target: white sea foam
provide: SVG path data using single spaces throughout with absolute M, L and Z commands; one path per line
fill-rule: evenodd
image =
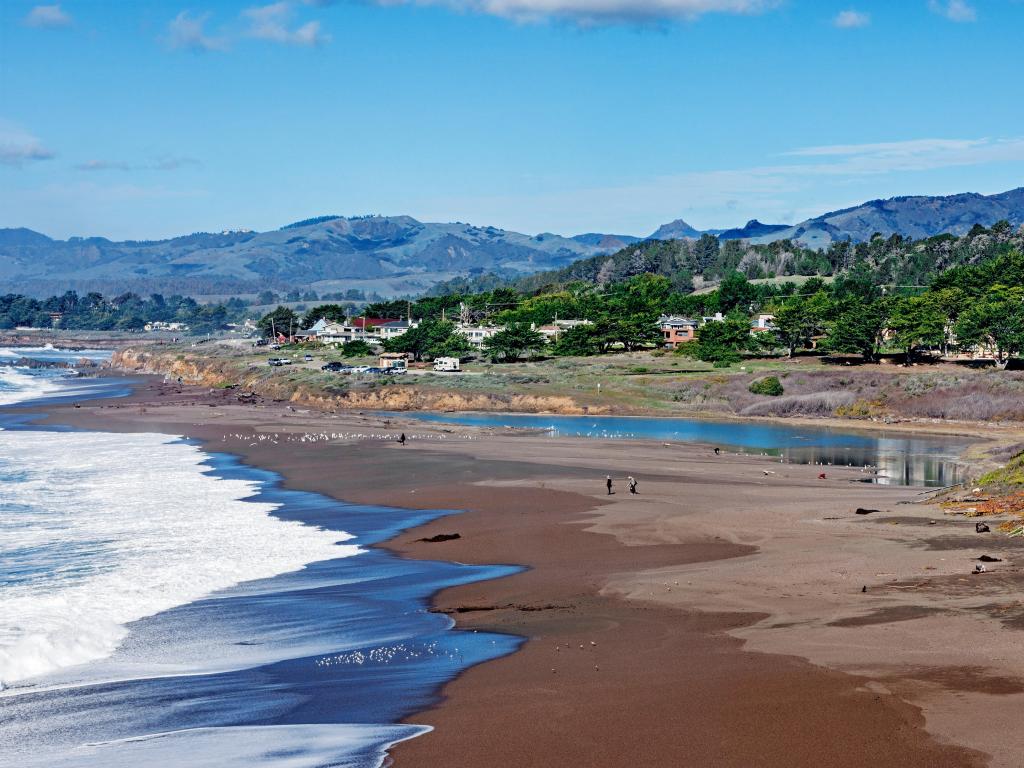
M 50 378 L 31 374 L 25 369 L 8 366 L 0 366 L 0 405 L 8 405 L 49 396 L 57 392 L 61 387 L 59 379 Z
M 144 765 L 166 768 L 249 768 L 270 764 L 276 768 L 320 768 L 327 765 L 337 768 L 369 768 L 383 764 L 386 750 L 395 744 L 430 731 L 429 727 L 409 725 L 331 725 L 250 726 L 190 729 L 82 746 L 62 755 L 45 754 L 19 758 L 22 768 L 121 768 L 133 768 Z
M 207 456 L 200 449 L 164 435 L 17 431 L 0 431 L 0 672 L 0 681 L 7 684 L 109 656 L 127 636 L 126 624 L 239 583 L 297 570 L 312 562 L 357 554 L 357 546 L 336 544 L 350 536 L 272 517 L 273 504 L 242 501 L 258 490 L 257 482 L 216 478 L 202 465 Z

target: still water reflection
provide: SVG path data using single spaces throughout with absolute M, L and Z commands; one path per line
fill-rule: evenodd
M 968 443 L 965 439 L 953 437 L 920 437 L 891 432 L 857 432 L 779 423 L 728 422 L 678 418 L 526 415 L 471 413 L 407 413 L 402 416 L 428 421 L 484 426 L 544 429 L 548 435 L 611 439 L 642 439 L 704 443 L 729 449 L 778 456 L 796 463 L 878 468 L 873 480 L 884 484 L 941 487 L 960 482 L 962 470 L 957 459 Z

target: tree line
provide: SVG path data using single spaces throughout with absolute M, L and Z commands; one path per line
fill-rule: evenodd
M 421 326 L 385 344 L 390 351 L 408 352 L 417 359 L 468 354 L 470 348 L 454 321 L 488 324 L 504 328 L 487 341 L 483 351 L 494 360 L 516 360 L 529 353 L 583 356 L 656 347 L 663 341 L 657 318 L 663 314 L 686 316 L 696 321 L 721 313 L 722 320 L 703 323 L 697 341 L 683 345 L 680 351 L 718 365 L 729 365 L 749 353 L 775 353 L 793 355 L 802 350 L 858 355 L 871 361 L 884 351 L 901 351 L 908 362 L 926 353 L 981 348 L 1001 365 L 1024 352 L 1024 250 L 1004 248 L 977 263 L 958 266 L 940 273 L 926 286 L 896 286 L 884 284 L 881 274 L 863 259 L 833 278 L 812 277 L 802 281 L 753 282 L 737 270 L 726 274 L 714 290 L 698 293 L 680 291 L 669 277 L 646 272 L 603 285 L 578 280 L 527 295 L 507 286 L 472 294 L 456 293 L 368 305 L 366 316 L 417 318 Z M 279 307 L 277 321 L 313 323 L 320 317 L 344 320 L 344 308 L 337 304 L 312 308 L 303 319 Z M 551 344 L 536 328 L 560 320 L 589 320 L 562 331 Z M 772 331 L 751 333 L 751 318 L 758 313 L 774 315 Z
M 160 294 L 151 294 L 147 299 L 133 293 L 124 293 L 109 299 L 94 291 L 81 297 L 76 291 L 69 291 L 61 295 L 40 300 L 18 294 L 0 295 L 0 328 L 10 329 L 21 326 L 50 328 L 54 323 L 54 315 L 59 313 L 58 327 L 71 330 L 109 330 L 140 331 L 149 322 L 175 322 L 187 324 L 194 333 L 212 333 L 222 330 L 228 323 L 244 321 L 247 304 L 237 298 L 216 304 L 200 304 L 192 298 L 178 295 L 166 297 Z

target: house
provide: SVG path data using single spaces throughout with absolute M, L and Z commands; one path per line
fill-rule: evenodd
M 300 330 L 295 333 L 295 338 L 301 340 L 318 340 L 319 334 L 328 327 L 329 321 L 325 318 L 321 318 L 309 328 Z
M 382 341 L 386 341 L 398 337 L 419 326 L 419 321 L 411 320 L 397 320 L 384 323 L 374 328 L 379 334 Z
M 750 330 L 752 334 L 777 330 L 774 324 L 774 314 L 759 314 L 752 320 Z
M 493 336 L 504 328 L 503 326 L 480 326 L 464 324 L 458 324 L 456 330 L 466 337 L 473 346 L 481 346 L 485 340 Z
M 534 329 L 540 332 L 551 343 L 557 342 L 560 336 L 567 330 L 581 326 L 592 325 L 592 322 L 588 320 L 560 320 L 556 318 L 551 324 L 541 326 Z
M 176 322 L 152 321 L 144 324 L 144 330 L 149 331 L 161 331 L 182 332 L 190 330 L 186 323 Z
M 404 322 L 390 318 L 376 318 L 358 317 L 347 320 L 344 324 L 334 323 L 328 323 L 317 335 L 317 340 L 325 344 L 342 344 L 357 340 L 361 340 L 376 344 L 384 340 L 380 329 L 390 324 Z
M 341 344 L 346 343 L 351 339 L 351 335 L 347 333 L 344 325 L 340 323 L 334 323 L 328 322 L 317 334 L 317 340 L 322 343 L 327 344 Z
M 701 318 L 701 326 L 710 322 L 724 322 L 725 318 L 721 312 L 717 312 L 712 316 L 705 316 Z
M 385 325 L 393 323 L 400 322 L 400 318 L 390 318 L 368 317 L 362 316 L 360 317 L 350 318 L 346 325 L 354 330 L 366 335 L 379 335 L 376 330 Z
M 687 317 L 663 315 L 659 318 L 658 322 L 663 338 L 663 345 L 669 349 L 676 349 L 682 344 L 694 341 L 697 334 L 698 322 Z

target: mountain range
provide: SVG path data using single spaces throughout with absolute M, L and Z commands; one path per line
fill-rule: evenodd
M 786 239 L 817 249 L 839 240 L 865 241 L 877 233 L 887 236 L 894 233 L 920 238 L 942 233 L 962 235 L 976 224 L 988 226 L 1004 218 L 1016 227 L 1024 223 L 1024 187 L 996 195 L 964 194 L 942 197 L 914 196 L 872 201 L 793 224 L 763 224 L 755 219 L 736 229 L 699 231 L 680 219 L 659 227 L 649 238 L 596 233 L 567 237 L 549 233 L 531 235 L 461 223 L 425 223 L 408 216 L 316 217 L 267 232 L 239 231 L 193 234 L 166 240 L 117 242 L 98 237 L 57 240 L 25 228 L 0 229 L 0 290 L 43 296 L 71 289 L 112 294 L 125 291 L 179 293 L 203 296 L 254 293 L 264 289 L 312 288 L 320 293 L 357 289 L 387 297 L 422 292 L 438 282 L 488 273 L 513 276 L 560 268 L 580 259 L 614 252 L 642 240 L 698 238 L 705 233 L 724 239 L 742 239 L 757 244 Z

